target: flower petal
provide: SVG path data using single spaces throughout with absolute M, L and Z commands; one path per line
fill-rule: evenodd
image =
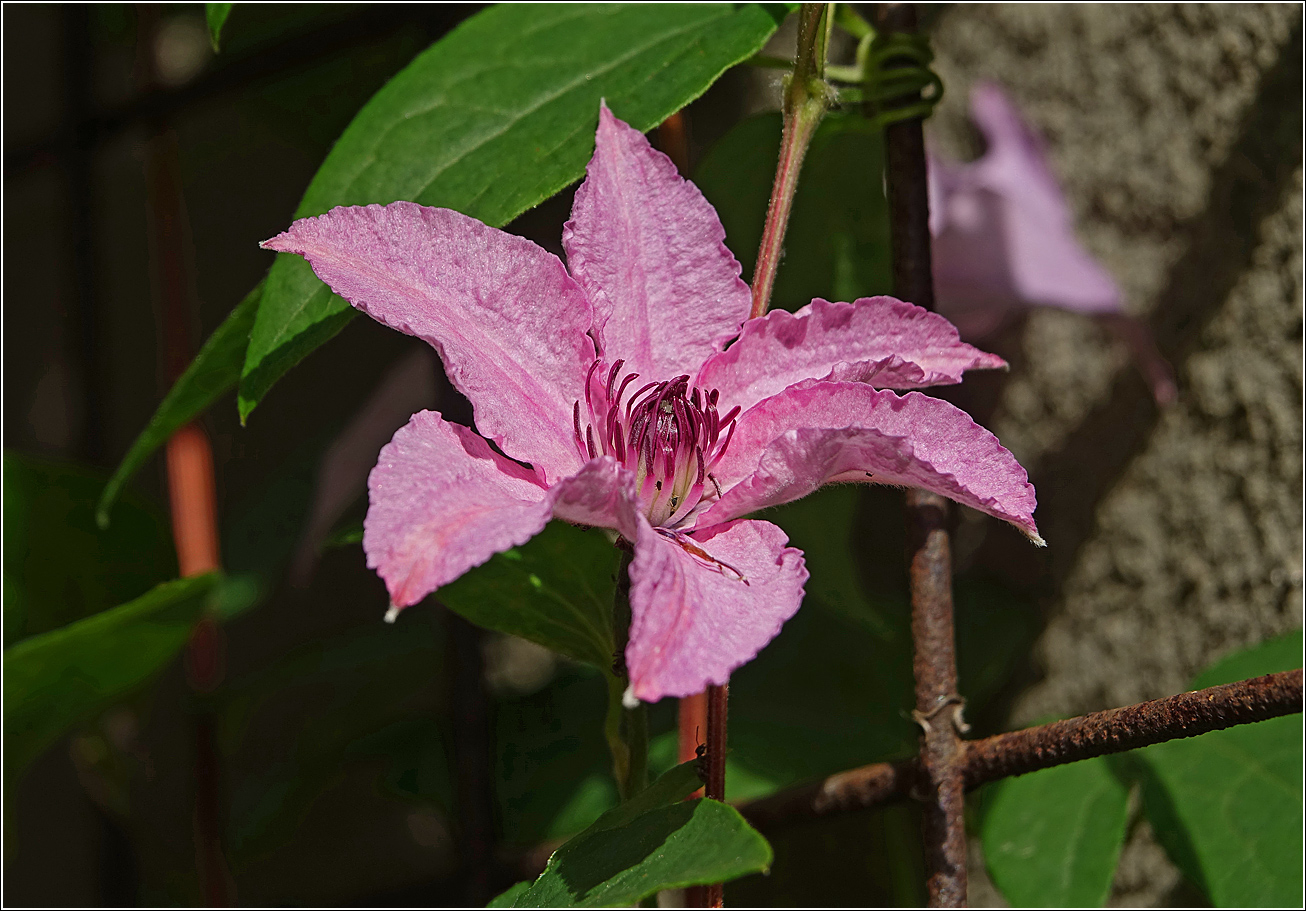
M 951 404 L 913 391 L 903 396 L 850 383 L 817 383 L 790 389 L 759 404 L 741 417 L 729 450 L 713 474 L 726 493 L 699 518 L 699 524 L 726 521 L 757 510 L 801 498 L 827 482 L 864 481 L 925 488 L 1015 525 L 1041 545 L 1032 515 L 1037 501 L 1024 469 L 990 432 Z
M 693 184 L 681 177 L 667 155 L 652 149 L 646 137 L 615 117 L 604 104 L 600 111 L 595 153 L 588 166 L 586 179 L 576 193 L 571 220 L 564 226 L 563 241 L 571 273 L 589 295 L 607 360 L 626 359 L 626 368 L 653 382 L 695 372 L 705 358 L 736 333 L 750 312 L 750 288 L 739 278 L 740 266 L 723 242 L 724 232 L 715 211 Z
M 1121 294 L 1112 276 L 1085 251 L 1075 235 L 1072 213 L 1046 160 L 1041 140 L 1024 122 L 1002 90 L 992 83 L 981 83 L 971 93 L 971 115 L 989 143 L 985 155 L 970 165 L 954 166 L 931 160 L 931 229 L 934 234 L 933 267 L 939 310 L 962 326 L 968 310 L 1010 309 L 1014 305 L 1049 305 L 1085 312 L 1118 312 Z
M 561 482 L 549 491 L 554 516 L 577 525 L 586 525 L 617 530 L 629 541 L 635 541 L 638 535 L 640 516 L 635 488 L 635 475 L 610 456 L 601 456 L 590 461 L 574 476 Z
M 387 584 L 393 605 L 402 608 L 412 604 L 501 551 L 524 543 L 546 526 L 551 514 L 551 502 L 536 473 L 494 452 L 484 440 L 466 427 L 445 421 L 434 411 L 419 411 L 383 449 L 368 482 L 370 501 L 363 542 L 369 567 L 377 570 Z
M 396 202 L 387 206 L 339 207 L 319 216 L 298 221 L 263 247 L 305 255 L 320 278 L 360 310 L 391 327 L 426 340 L 441 353 L 450 381 L 473 402 L 478 429 L 511 455 L 539 466 L 550 482 L 575 472 L 583 463 L 572 435 L 572 405 L 582 397 L 586 374 L 595 357 L 589 335 L 593 309 L 558 259 L 524 238 L 514 237 L 452 210 Z
M 860 298 L 852 303 L 834 303 L 818 298 L 793 314 L 778 309 L 745 324 L 738 340 L 723 352 L 711 356 L 703 366 L 695 383 L 700 388 L 720 390 L 723 413 L 735 405 L 746 409 L 793 384 L 812 378 L 867 383 L 877 388 L 911 388 L 960 382 L 965 369 L 1002 368 L 1006 362 L 960 341 L 957 330 L 943 317 L 893 297 Z
M 630 569 L 632 621 L 626 657 L 634 697 L 651 703 L 667 696 L 686 696 L 726 682 L 731 672 L 754 657 L 798 609 L 808 575 L 801 552 L 786 546 L 788 538 L 780 528 L 768 522 L 749 520 L 728 523 L 681 537 L 697 554 L 643 521 Z

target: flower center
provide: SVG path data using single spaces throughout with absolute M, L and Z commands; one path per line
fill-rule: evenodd
M 635 473 L 637 493 L 646 516 L 654 527 L 672 527 L 684 521 L 701 502 L 715 500 L 720 494 L 711 472 L 729 445 L 740 409 L 736 407 L 723 417 L 717 414 L 718 390 L 689 389 L 689 375 L 644 385 L 627 395 L 639 374 L 622 374 L 623 360 L 617 360 L 609 369 L 605 383 L 596 375 L 601 363 L 593 364 L 586 382 L 586 402 L 589 418 L 582 431 L 582 402 L 574 405 L 574 431 L 582 459 L 609 454 Z

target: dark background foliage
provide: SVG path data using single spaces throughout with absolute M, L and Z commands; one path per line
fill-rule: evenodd
M 947 95 L 932 126 L 936 141 L 959 154 L 980 151 L 962 113 L 970 80 L 1000 78 L 1047 138 L 1086 242 L 1123 283 L 1131 312 L 1149 316 L 1179 376 L 1180 403 L 1159 414 L 1119 348 L 1092 323 L 1070 314 L 1039 311 L 992 344 L 1016 366 L 1011 376 L 979 378 L 966 400 L 1032 470 L 1049 550 L 1040 555 L 995 522 L 963 516 L 957 535 L 961 678 L 977 733 L 1178 691 L 1214 658 L 1301 624 L 1301 289 L 1300 12 L 1290 7 L 1041 10 L 952 6 L 931 23 Z M 393 365 L 424 346 L 359 319 L 284 378 L 241 429 L 229 396 L 204 419 L 216 452 L 225 567 L 259 575 L 266 603 L 229 626 L 222 740 L 232 876 L 242 903 L 464 903 L 486 874 L 501 888 L 530 869 L 532 845 L 576 831 L 613 798 L 600 729 L 604 690 L 598 678 L 511 638 L 484 634 L 427 603 L 382 627 L 385 593 L 354 544 L 328 550 L 304 586 L 287 578 L 323 453 Z M 132 6 L 5 6 L 4 414 L 5 462 L 5 641 L 124 600 L 172 574 L 160 460 L 134 480 L 130 515 L 115 516 L 116 549 L 101 552 L 84 493 L 116 464 L 165 391 L 158 314 L 152 311 L 143 148 L 150 111 L 135 88 L 136 18 Z M 284 228 L 321 159 L 360 106 L 418 52 L 477 6 L 248 6 L 231 15 L 220 55 L 209 50 L 200 5 L 165 5 L 155 49 L 169 84 L 160 91 L 177 138 L 194 258 L 197 342 L 214 329 L 271 263 L 256 243 Z M 803 501 L 779 519 L 814 566 L 807 607 L 733 687 L 731 797 L 912 750 L 898 493 L 838 490 Z M 155 687 L 47 751 L 6 797 L 5 899 L 15 904 L 195 903 L 189 694 L 178 662 Z M 774 872 L 731 887 L 732 904 L 918 904 L 922 898 L 913 807 L 904 806 L 776 833 Z M 769 75 L 730 73 L 688 111 L 695 162 L 744 114 L 775 106 Z M 1116 879 L 1116 900 L 1156 902 L 1194 897 L 1138 822 Z M 11 584 L 33 599 L 67 574 L 62 558 L 91 549 L 111 572 L 61 582 L 69 615 L 14 615 Z M 571 194 L 565 191 L 508 226 L 556 252 Z M 12 557 L 13 507 L 41 514 L 25 563 Z M 671 705 L 654 711 L 655 766 L 671 764 Z M 482 768 L 459 768 L 469 738 L 482 746 Z M 874 292 L 878 263 L 863 259 L 862 293 Z M 58 478 L 24 500 L 23 478 Z

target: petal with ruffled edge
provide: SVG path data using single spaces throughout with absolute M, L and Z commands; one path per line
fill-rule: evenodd
M 739 276 L 741 267 L 724 244 L 724 231 L 714 209 L 693 184 L 680 176 L 668 156 L 653 149 L 643 135 L 619 120 L 602 104 L 594 154 L 562 235 L 570 272 L 590 296 L 607 360 L 625 359 L 626 367 L 652 382 L 695 372 L 703 360 L 737 332 L 751 310 L 750 290 Z
M 944 318 L 915 305 L 885 296 L 834 304 L 819 297 L 793 314 L 778 310 L 746 323 L 737 341 L 725 351 L 711 356 L 702 367 L 694 385 L 721 392 L 719 409 L 723 412 L 738 404 L 744 410 L 794 384 L 809 379 L 861 382 L 880 388 L 906 389 L 960 382 L 965 370 L 1006 367 L 1005 360 L 961 342 L 956 329 Z
M 1038 544 L 1042 544 L 1032 515 L 1037 503 L 1025 470 L 993 435 L 952 404 L 913 391 L 903 396 L 850 383 L 817 383 L 792 388 L 761 403 L 741 417 L 729 450 L 713 472 L 725 494 L 698 519 L 699 525 L 720 522 L 803 497 L 826 483 L 849 481 L 883 483 L 927 489 L 1015 525 Z
M 786 546 L 788 538 L 780 528 L 765 521 L 743 520 L 696 531 L 678 541 L 642 521 L 630 572 L 632 621 L 626 656 L 633 697 L 649 703 L 667 696 L 682 697 L 726 682 L 731 672 L 754 657 L 798 609 L 808 575 L 801 552 Z
M 394 607 L 407 607 L 501 551 L 525 543 L 545 526 L 551 515 L 551 499 L 535 473 L 493 451 L 486 441 L 466 427 L 445 421 L 437 412 L 419 411 L 383 449 L 369 479 L 369 508 L 364 525 L 364 547 L 369 565 L 386 581 Z
M 572 434 L 572 406 L 583 396 L 585 376 L 594 359 L 593 343 L 587 334 L 594 314 L 587 299 L 556 257 L 522 238 L 499 231 L 453 211 L 398 201 L 387 206 L 339 207 L 319 216 L 296 221 L 288 231 L 262 244 L 265 248 L 305 255 L 320 278 L 355 307 L 391 327 L 426 340 L 439 350 L 452 383 L 473 402 L 478 429 L 511 455 L 540 467 L 549 483 L 576 472 L 583 463 Z

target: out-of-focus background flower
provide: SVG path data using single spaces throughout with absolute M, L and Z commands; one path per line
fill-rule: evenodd
M 996 81 L 1044 143 L 1081 244 L 1119 286 L 1121 310 L 1143 322 L 1176 375 L 1177 401 L 1161 409 L 1119 337 L 1083 314 L 1046 307 L 1019 312 L 983 340 L 1012 363 L 1010 375 L 971 375 L 953 398 L 987 424 L 1032 472 L 1046 552 L 970 513 L 961 516 L 955 544 L 959 571 L 1025 600 L 1032 656 L 1002 670 L 1000 692 L 974 721 L 987 730 L 1174 693 L 1216 657 L 1302 624 L 1302 324 L 1301 9 L 1293 5 L 1056 6 L 1008 4 L 927 9 L 945 95 L 927 129 L 934 153 L 962 163 L 986 151 L 966 109 L 972 84 Z M 38 488 L 59 547 L 100 546 L 81 503 L 98 478 L 70 478 L 58 465 L 110 471 L 162 397 L 166 368 L 151 282 L 145 142 L 158 116 L 174 130 L 188 220 L 197 342 L 214 329 L 270 264 L 257 242 L 282 230 L 330 144 L 367 97 L 475 6 L 236 6 L 218 56 L 209 45 L 199 4 L 155 9 L 153 88 L 141 89 L 135 6 L 5 6 L 4 380 L 6 641 L 66 619 L 13 614 L 18 584 L 106 608 L 171 574 L 165 487 L 158 461 L 136 479 L 132 546 L 103 556 L 111 578 L 63 584 L 57 563 L 28 564 L 11 534 L 11 505 Z M 461 903 L 469 836 L 449 815 L 447 756 L 401 725 L 413 714 L 439 715 L 471 688 L 487 690 L 495 735 L 489 776 L 504 778 L 491 830 L 566 831 L 562 807 L 539 799 L 560 776 L 603 769 L 602 740 L 571 735 L 570 720 L 602 707 L 570 667 L 520 640 L 475 633 L 431 611 L 396 641 L 379 626 L 386 595 L 355 546 L 330 547 L 332 530 L 362 511 L 359 482 L 375 455 L 357 441 L 387 436 L 416 407 L 452 400 L 424 346 L 362 319 L 280 382 L 243 429 L 226 399 L 205 420 L 217 461 L 225 565 L 261 575 L 269 602 L 228 628 L 228 679 L 239 707 L 224 740 L 232 874 L 242 903 Z M 153 690 L 48 751 L 6 796 L 5 898 L 13 904 L 193 903 L 190 696 L 179 665 Z M 694 162 L 742 115 L 776 106 L 770 73 L 730 73 L 687 111 Z M 1118 904 L 1184 903 L 1193 897 L 1142 823 L 1131 833 L 1112 896 Z M 866 889 L 828 831 L 802 857 L 805 902 L 864 902 Z M 901 572 L 898 494 L 874 490 L 864 499 L 865 575 Z M 555 252 L 571 198 L 566 192 L 508 226 Z M 787 872 L 779 865 L 768 883 L 739 884 L 732 901 L 783 899 Z M 780 637 L 777 656 L 826 642 L 810 624 Z M 891 848 L 902 824 L 886 814 L 867 831 Z M 997 901 L 975 858 L 972 902 Z M 915 893 L 886 883 L 878 901 L 908 901 Z M 749 732 L 744 680 L 739 731 Z

